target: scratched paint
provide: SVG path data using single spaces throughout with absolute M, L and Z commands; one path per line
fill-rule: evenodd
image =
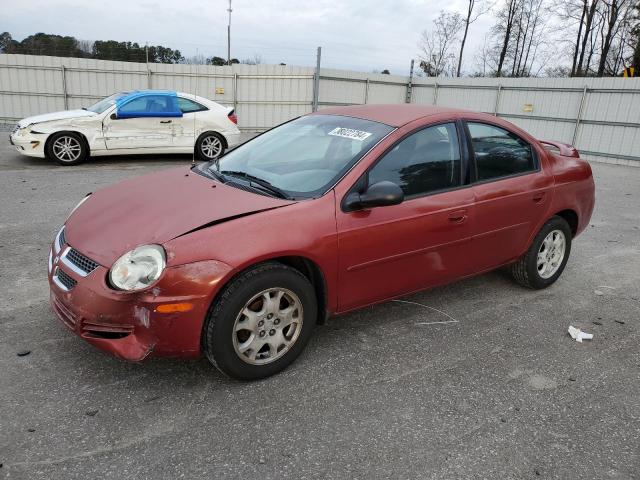
M 145 307 L 134 306 L 134 318 L 136 318 L 140 323 L 142 325 L 148 328 L 149 326 L 149 322 L 150 314 L 149 310 Z

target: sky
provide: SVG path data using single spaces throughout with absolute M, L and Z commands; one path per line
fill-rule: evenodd
M 315 66 L 316 48 L 322 46 L 322 67 L 366 71 L 389 69 L 394 74 L 407 75 L 411 58 L 418 58 L 420 33 L 430 26 L 440 10 L 464 12 L 468 0 L 362 0 L 356 1 L 322 0 L 233 0 L 231 26 L 231 56 L 242 59 L 259 54 L 264 63 Z M 113 40 L 157 44 L 177 49 L 186 57 L 198 54 L 226 57 L 227 42 L 228 0 L 195 0 L 161 1 L 110 0 L 101 2 L 82 0 L 0 0 L 0 31 L 9 31 L 17 41 L 38 32 L 72 36 L 84 40 Z M 470 72 L 475 68 L 474 56 L 494 21 L 492 15 L 485 15 L 472 24 L 463 61 L 463 70 Z

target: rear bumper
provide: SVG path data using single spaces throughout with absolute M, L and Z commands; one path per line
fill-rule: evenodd
M 241 143 L 241 132 L 239 131 L 237 132 L 225 132 L 224 135 L 227 142 L 228 146 L 230 149 L 235 147 Z
M 209 306 L 218 288 L 218 282 L 231 271 L 231 266 L 215 261 L 206 261 L 166 268 L 157 284 L 152 288 L 136 293 L 118 292 L 108 287 L 106 280 L 108 269 L 101 265 L 84 278 L 59 260 L 66 247 L 58 254 L 53 254 L 53 267 L 49 275 L 51 308 L 66 327 L 85 341 L 105 352 L 125 360 L 139 361 L 149 356 L 163 356 L 193 358 L 200 356 L 200 337 Z M 159 313 L 157 307 L 171 303 L 188 303 L 192 305 L 191 311 L 178 313 Z M 56 278 L 57 268 L 77 283 L 71 288 L 65 288 Z

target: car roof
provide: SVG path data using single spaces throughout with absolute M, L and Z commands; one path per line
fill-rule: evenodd
M 386 124 L 393 127 L 399 127 L 418 119 L 429 116 L 446 113 L 455 113 L 459 114 L 470 113 L 466 110 L 434 106 L 415 105 L 407 104 L 367 104 L 342 107 L 332 107 L 324 109 L 314 114 L 339 115 L 350 116 Z

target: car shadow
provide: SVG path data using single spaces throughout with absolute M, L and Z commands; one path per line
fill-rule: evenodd
M 375 305 L 329 319 L 326 325 L 320 325 L 316 329 L 310 343 L 300 357 L 291 366 L 275 376 L 254 382 L 240 381 L 228 378 L 211 365 L 205 357 L 189 360 L 174 358 L 149 358 L 140 363 L 132 363 L 119 360 L 100 352 L 78 339 L 71 348 L 83 359 L 83 373 L 88 383 L 118 379 L 128 383 L 144 397 L 153 392 L 164 395 L 167 389 L 175 394 L 179 393 L 181 384 L 184 389 L 203 388 L 209 390 L 245 388 L 249 385 L 287 383 L 294 377 L 301 375 L 317 376 L 323 364 L 350 348 L 349 338 L 389 328 L 389 323 L 407 323 L 406 328 L 412 328 L 413 321 L 430 321 L 448 323 L 447 318 L 450 314 L 456 317 L 458 323 L 465 321 L 459 312 L 466 312 L 465 299 L 460 297 L 460 291 L 464 290 L 471 296 L 481 297 L 486 295 L 487 285 L 493 290 L 527 292 L 513 282 L 505 270 L 501 269 L 480 276 L 406 296 L 399 299 Z M 340 370 L 347 368 L 343 365 L 335 366 Z

